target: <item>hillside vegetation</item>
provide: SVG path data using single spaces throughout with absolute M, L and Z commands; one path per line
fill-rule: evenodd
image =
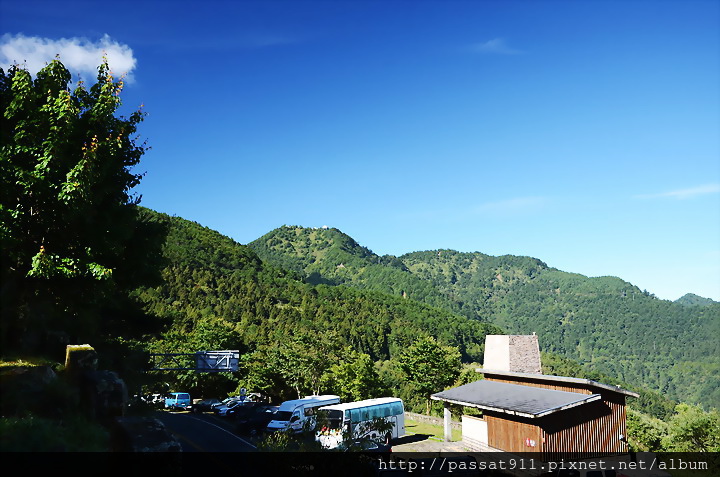
M 701 404 L 707 408 L 720 408 L 720 303 L 706 303 L 702 306 L 688 306 L 659 299 L 616 277 L 591 278 L 554 269 L 537 259 L 510 255 L 495 257 L 479 253 L 463 253 L 451 250 L 415 252 L 398 257 L 377 255 L 336 229 L 315 229 L 285 226 L 271 232 L 248 245 L 265 261 L 285 267 L 305 276 L 308 282 L 350 286 L 406 297 L 457 313 L 477 321 L 496 325 L 510 333 L 523 334 L 537 332 L 542 350 L 575 360 L 588 368 L 626 382 L 632 382 L 666 395 L 676 400 Z
M 199 224 L 144 209 L 144 213 L 167 228 L 168 235 L 164 251 L 167 263 L 162 271 L 163 281 L 161 286 L 139 288 L 134 294 L 149 315 L 159 317 L 165 329 L 149 342 L 152 350 L 158 352 L 193 352 L 199 349 L 239 349 L 243 356 L 244 370 L 243 384 L 278 398 L 288 398 L 303 392 L 312 392 L 322 376 L 299 383 L 292 363 L 304 354 L 310 361 L 315 351 L 319 361 L 303 365 L 322 375 L 347 355 L 359 360 L 364 355 L 371 362 L 391 362 L 423 335 L 433 337 L 442 345 L 456 347 L 465 362 L 482 360 L 485 334 L 503 333 L 500 328 L 464 317 L 447 310 L 397 296 L 342 286 L 314 285 L 302 281 L 300 276 L 261 261 L 253 250 Z M 229 384 L 221 376 L 196 376 L 190 372 L 176 380 L 184 386 L 199 389 L 214 380 L 219 389 Z M 296 356 L 280 355 L 285 350 L 294 350 Z
M 238 349 L 241 353 L 241 371 L 236 375 L 199 375 L 190 371 L 169 378 L 176 388 L 221 393 L 240 387 L 252 388 L 279 399 L 317 391 L 323 386 L 341 386 L 332 380 L 344 372 L 356 386 L 364 382 L 356 394 L 390 393 L 402 395 L 410 403 L 422 404 L 399 368 L 405 352 L 425 336 L 435 339 L 439 345 L 456 348 L 463 363 L 482 363 L 485 335 L 505 332 L 501 327 L 411 299 L 412 292 L 396 294 L 342 285 L 312 284 L 302 281 L 302 272 L 288 271 L 260 259 L 251 248 L 193 222 L 142 208 L 144 218 L 165 228 L 168 233 L 163 253 L 166 259 L 161 286 L 140 288 L 134 294 L 148 315 L 159 319 L 164 330 L 139 345 L 156 352 L 192 352 L 204 349 Z M 665 418 L 673 412 L 675 402 L 661 394 L 585 367 L 556 353 L 543 353 L 545 372 L 588 378 L 629 388 L 642 394 L 633 406 L 656 417 Z M 416 281 L 407 270 L 391 266 L 397 273 Z M 343 256 L 352 271 L 352 254 Z M 470 372 L 463 380 L 478 379 L 478 374 Z M 371 266 L 367 269 L 382 271 L 382 266 Z M 359 367 L 365 370 L 366 375 L 357 375 Z

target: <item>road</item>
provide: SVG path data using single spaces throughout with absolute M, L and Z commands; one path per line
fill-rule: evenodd
M 163 422 L 167 430 L 173 434 L 181 443 L 183 452 L 252 452 L 256 449 L 249 439 L 237 435 L 232 432 L 230 427 L 225 421 L 210 414 L 197 414 L 186 412 L 171 412 L 159 411 L 156 417 Z
M 234 475 L 241 471 L 247 471 L 255 475 L 274 477 L 272 473 L 265 473 L 266 469 L 271 469 L 262 458 L 265 454 L 258 452 L 249 438 L 237 435 L 233 432 L 229 422 L 212 414 L 198 414 L 187 412 L 176 412 L 158 411 L 155 416 L 163 423 L 168 431 L 175 436 L 182 446 L 182 453 L 178 457 L 182 462 L 181 466 L 182 472 L 177 475 L 205 475 L 209 474 Z M 169 466 L 175 463 L 170 459 Z
M 172 456 L 164 455 L 161 466 L 171 475 L 180 477 L 216 474 L 223 475 L 241 475 L 246 474 L 261 477 L 292 477 L 333 475 L 337 472 L 325 472 L 330 465 L 339 460 L 335 467 L 349 466 L 342 472 L 347 477 L 352 477 L 357 474 L 357 467 L 340 453 L 330 453 L 326 454 L 294 452 L 288 453 L 262 452 L 257 450 L 248 437 L 238 436 L 231 431 L 230 422 L 210 414 L 197 414 L 186 412 L 172 412 L 158 411 L 155 416 L 165 425 L 166 429 L 180 441 L 183 452 Z

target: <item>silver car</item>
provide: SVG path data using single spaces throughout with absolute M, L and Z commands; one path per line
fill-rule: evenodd
M 227 402 L 213 408 L 214 413 L 219 416 L 227 416 L 233 414 L 238 406 L 242 406 L 244 404 L 250 403 L 251 401 L 237 397 L 231 399 Z

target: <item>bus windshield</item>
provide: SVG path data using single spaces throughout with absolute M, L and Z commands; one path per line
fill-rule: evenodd
M 318 410 L 318 423 L 319 427 L 324 427 L 328 429 L 339 429 L 342 427 L 343 417 L 343 411 L 339 410 Z

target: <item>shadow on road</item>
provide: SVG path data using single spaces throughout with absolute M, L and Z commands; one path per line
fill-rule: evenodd
M 412 435 L 406 435 L 393 440 L 393 445 L 399 445 L 413 443 L 422 441 L 426 440 L 432 436 L 428 434 L 414 434 Z

